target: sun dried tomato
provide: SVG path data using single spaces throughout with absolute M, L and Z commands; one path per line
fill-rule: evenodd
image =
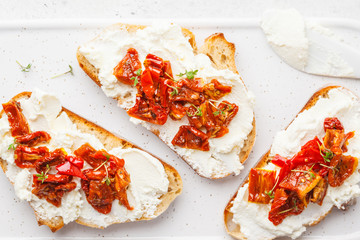
M 48 143 L 51 139 L 51 137 L 47 132 L 43 131 L 35 131 L 37 132 L 33 132 L 26 135 L 18 136 L 15 137 L 17 143 L 26 145 L 30 147 L 35 146 L 42 143 Z
M 75 156 L 66 156 L 66 160 L 70 162 L 70 163 L 74 165 L 80 169 L 82 169 L 84 165 L 84 160 L 82 158 Z
M 35 166 L 36 161 L 42 158 L 47 155 L 49 151 L 47 147 L 43 147 L 33 148 L 22 145 L 18 145 L 15 150 L 14 153 L 14 160 L 16 165 L 21 168 L 34 168 Z
M 38 180 L 38 178 L 35 174 L 33 177 L 33 188 L 32 193 L 41 199 L 43 199 L 57 207 L 61 206 L 62 197 L 63 197 L 65 193 L 70 192 L 76 188 L 76 182 L 70 182 L 73 178 L 69 176 L 59 175 L 52 175 L 48 174 L 43 183 L 42 180 Z
M 19 103 L 11 99 L 8 103 L 2 104 L 4 110 L 8 118 L 9 123 L 11 128 L 11 135 L 14 137 L 19 136 L 26 135 L 30 133 L 30 129 L 27 121 L 25 117 L 22 113 L 22 110 Z
M 82 179 L 86 179 L 86 178 L 79 168 L 76 166 L 72 164 L 68 161 L 66 161 L 66 162 L 57 166 L 56 167 L 56 168 L 60 174 L 73 176 L 78 177 Z
M 358 165 L 358 159 L 354 157 L 350 156 L 340 155 L 335 155 L 332 159 L 331 158 L 330 167 L 328 175 L 328 181 L 330 186 L 333 187 L 341 186 L 345 180 L 351 176 L 357 167 Z
M 180 120 L 185 116 L 187 111 L 187 107 L 185 107 L 183 103 L 179 102 L 172 102 L 174 103 L 170 103 L 169 108 L 169 116 L 175 121 Z
M 129 116 L 146 121 L 152 123 L 156 124 L 161 125 L 165 124 L 167 120 L 168 110 L 165 108 L 161 107 L 161 105 L 156 104 L 142 97 L 137 96 L 135 105 L 131 108 L 128 111 Z
M 327 181 L 323 178 L 321 178 L 321 179 L 313 190 L 311 196 L 310 201 L 315 203 L 321 206 L 324 198 L 326 194 L 328 186 L 328 181 Z
M 175 136 L 172 141 L 172 144 L 178 146 L 185 148 L 194 149 L 205 151 L 209 151 L 209 144 L 208 140 L 209 138 L 206 134 L 195 128 L 190 126 L 180 126 L 178 133 Z
M 137 70 L 138 72 L 140 68 L 141 70 L 141 63 L 139 60 L 138 53 L 135 49 L 131 48 L 129 48 L 125 56 L 114 69 L 113 73 L 118 80 L 119 81 L 125 84 L 132 85 L 134 85 L 134 79 L 139 76 L 136 73 Z
M 111 213 L 112 203 L 114 199 L 114 198 L 111 187 L 104 183 L 98 180 L 92 180 L 87 183 L 88 185 L 86 188 L 84 183 L 84 187 L 82 184 L 82 189 L 84 190 L 88 203 L 96 210 L 100 213 L 105 214 Z M 84 180 L 80 181 L 82 182 L 82 183 L 86 181 Z
M 296 192 L 300 200 L 304 201 L 305 205 L 306 203 L 305 198 L 308 193 L 316 187 L 316 186 L 322 178 L 312 169 L 312 166 L 306 165 L 301 165 L 291 170 L 291 172 L 280 182 L 279 187 L 282 188 L 295 192 Z
M 66 160 L 66 155 L 63 149 L 57 149 L 47 154 L 42 158 L 36 161 L 35 166 L 36 171 L 39 173 L 46 171 L 47 167 L 47 165 L 49 166 L 53 166 L 61 164 L 65 162 Z
M 87 200 L 90 205 L 96 210 L 100 213 L 107 214 L 111 211 L 112 205 L 113 199 L 114 201 L 113 191 L 109 185 L 103 180 L 106 176 L 105 171 L 95 171 L 92 169 L 88 169 L 83 171 L 84 175 L 86 176 L 88 180 L 81 180 L 81 185 L 84 192 Z
M 91 167 L 95 168 L 101 165 L 103 161 L 100 159 L 95 159 L 89 155 L 93 155 L 96 151 L 90 144 L 86 143 L 84 144 L 74 151 L 74 154 L 79 157 L 81 158 L 88 163 Z
M 115 174 L 115 183 L 111 185 L 115 190 L 116 192 L 115 198 L 117 198 L 121 204 L 125 206 L 128 210 L 133 210 L 133 207 L 131 207 L 128 201 L 126 191 L 131 181 L 130 180 L 130 176 L 124 168 L 118 168 Z
M 222 102 L 217 106 L 209 101 L 206 101 L 198 107 L 194 105 L 190 106 L 188 109 L 187 115 L 189 120 L 190 125 L 195 127 L 198 129 L 205 127 L 209 136 L 216 138 L 221 137 L 229 131 L 227 127 L 238 111 L 238 107 L 234 104 L 232 104 L 226 101 Z
M 156 68 L 161 69 L 164 67 L 164 63 L 162 58 L 161 60 L 161 58 L 157 56 L 152 54 L 148 54 L 145 59 L 144 62 L 145 69 L 146 68 L 151 66 Z
M 87 169 L 83 171 L 83 173 L 89 181 L 90 180 L 103 180 L 106 176 L 106 172 L 104 171 L 99 171 L 101 170 L 94 171 L 94 169 Z
M 111 211 L 111 205 L 113 200 L 116 199 L 129 210 L 133 209 L 128 203 L 126 191 L 128 186 L 130 183 L 130 176 L 126 171 L 124 167 L 124 160 L 108 153 L 104 150 L 95 151 L 89 144 L 85 144 L 77 150 L 77 154 L 81 155 L 87 162 L 95 168 L 82 171 L 88 180 L 81 180 L 83 190 L 84 190 L 88 201 L 95 209 L 101 213 L 106 214 Z
M 305 206 L 303 202 L 298 198 L 296 193 L 294 192 L 287 193 L 285 189 L 280 188 L 275 191 L 274 201 L 273 202 L 271 206 L 271 209 L 269 213 L 268 218 L 275 226 L 279 225 L 287 216 L 292 215 L 298 215 L 304 210 Z
M 215 128 L 216 129 L 207 129 L 211 136 L 216 138 L 221 137 L 227 133 L 229 131 L 227 127 L 238 112 L 238 106 L 237 106 L 226 101 L 222 101 L 217 107 L 217 111 L 213 112 L 213 115 L 215 115 L 216 123 L 220 128 L 219 130 Z
M 231 92 L 232 88 L 231 86 L 227 86 L 223 85 L 215 79 L 212 79 L 210 83 L 204 85 L 203 90 L 206 99 L 212 99 L 217 100 L 229 93 Z
M 321 144 L 320 140 L 316 137 L 315 138 L 307 142 L 306 144 L 302 146 L 300 151 L 291 158 L 289 159 L 284 158 L 279 155 L 275 155 L 272 160 L 272 163 L 282 168 L 280 169 L 279 174 L 279 180 L 276 187 L 274 188 L 276 189 L 282 180 L 289 174 L 291 170 L 299 166 L 317 163 L 324 163 L 324 158 L 321 156 L 320 151 L 319 145 L 322 145 Z
M 171 102 L 177 102 L 177 101 L 190 103 L 195 105 L 199 105 L 205 101 L 205 99 L 201 85 L 200 79 L 189 80 L 187 79 L 182 79 L 176 82 L 172 81 L 173 82 L 169 82 L 169 86 L 172 86 L 168 88 L 169 100 Z
M 253 168 L 250 170 L 249 177 L 249 188 L 248 186 L 249 191 L 248 200 L 249 202 L 260 203 L 266 204 L 270 202 L 271 198 L 270 197 L 272 189 L 275 185 L 276 171 L 267 170 L 265 169 Z
M 156 90 L 155 97 L 155 102 L 160 104 L 164 109 L 167 109 L 168 105 L 168 87 L 166 84 L 167 81 L 169 81 L 168 79 L 161 77 L 159 81 L 158 89 Z
M 163 77 L 173 79 L 173 74 L 171 64 L 169 61 L 164 61 L 163 70 Z
M 324 130 L 326 133 L 327 129 L 345 130 L 344 129 L 344 128 L 342 124 L 338 119 L 339 118 L 334 117 L 332 118 L 325 118 L 324 123 Z
M 353 131 L 351 132 L 346 133 L 343 141 L 344 143 L 342 145 L 341 149 L 343 153 L 347 152 L 348 151 L 347 147 L 348 143 L 348 140 L 354 137 L 355 136 L 355 132 Z
M 147 99 L 154 99 L 155 89 L 154 83 L 152 79 L 151 73 L 149 69 L 146 69 L 141 76 L 141 81 L 140 81 L 142 89 Z
M 341 155 L 342 153 L 342 147 L 345 142 L 345 135 L 343 130 L 331 129 L 327 129 L 326 132 L 325 136 L 323 141 L 324 143 L 325 148 L 330 149 L 333 154 L 337 155 Z

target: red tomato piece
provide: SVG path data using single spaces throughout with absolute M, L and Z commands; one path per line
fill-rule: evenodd
M 30 133 L 30 129 L 27 121 L 25 117 L 22 113 L 22 110 L 19 103 L 11 99 L 8 103 L 2 104 L 4 110 L 8 118 L 9 123 L 11 128 L 11 135 L 14 137 L 19 136 L 26 135 Z
M 139 60 L 138 53 L 135 49 L 131 48 L 129 48 L 125 56 L 114 69 L 113 73 L 118 80 L 119 81 L 125 84 L 132 85 L 134 85 L 135 78 L 139 75 L 135 73 L 141 69 L 141 63 Z
M 51 139 L 51 137 L 47 132 L 43 131 L 35 131 L 37 132 L 33 132 L 26 135 L 16 136 L 16 142 L 20 144 L 26 145 L 30 147 L 35 146 L 42 143 L 48 143 Z
M 203 90 L 204 94 L 207 99 L 212 99 L 217 100 L 229 93 L 231 92 L 232 88 L 231 86 L 227 86 L 223 85 L 215 79 L 212 79 L 210 83 L 204 85 Z
M 331 129 L 344 130 L 344 128 L 342 124 L 338 119 L 339 118 L 334 117 L 332 118 L 325 118 L 324 123 L 324 131 L 326 132 L 327 129 Z
M 330 167 L 328 175 L 328 181 L 330 186 L 333 187 L 337 187 L 342 185 L 345 180 L 351 176 L 356 169 L 358 165 L 358 159 L 354 157 L 350 156 L 340 155 L 335 155 L 337 156 L 333 157 L 330 163 Z
M 303 202 L 297 197 L 296 193 L 293 192 L 287 193 L 284 189 L 280 188 L 275 191 L 274 201 L 273 202 L 271 206 L 271 209 L 269 213 L 268 218 L 275 226 L 279 225 L 287 216 L 292 215 L 298 215 L 304 210 L 305 206 Z
M 86 180 L 86 178 L 85 176 L 78 167 L 72 164 L 68 161 L 66 161 L 66 162 L 60 165 L 56 166 L 56 168 L 60 174 L 72 176 L 78 177 L 82 179 Z
M 42 158 L 38 159 L 35 164 L 36 171 L 39 173 L 44 172 L 47 170 L 47 166 L 55 166 L 63 163 L 67 160 L 65 159 L 66 155 L 63 149 L 57 149 L 47 154 Z
M 58 175 L 53 175 L 49 174 L 43 181 L 38 179 L 36 175 L 33 176 L 33 188 L 32 193 L 41 199 L 43 199 L 57 207 L 61 207 L 61 201 L 64 194 L 73 190 L 77 187 L 75 182 L 69 182 L 72 180 L 72 176 Z
M 271 198 L 270 199 L 271 192 L 275 184 L 276 172 L 276 171 L 267 170 L 265 169 L 253 168 L 250 170 L 249 177 L 249 188 L 248 186 L 249 192 L 248 201 L 250 202 L 266 204 L 270 202 Z
M 70 162 L 72 164 L 80 169 L 82 169 L 84 164 L 84 160 L 81 158 L 76 156 L 72 156 L 68 155 L 70 156 L 66 156 L 66 160 Z
M 142 89 L 143 93 L 144 92 L 147 99 L 154 99 L 155 90 L 154 83 L 152 79 L 152 77 L 151 73 L 149 69 L 146 69 L 141 76 L 141 81 L 140 81 Z
M 14 153 L 14 157 L 15 163 L 18 167 L 23 168 L 34 168 L 37 160 L 41 159 L 49 153 L 49 151 L 47 147 L 43 147 L 33 148 L 22 145 L 18 145 L 20 146 L 17 146 Z
M 206 134 L 195 128 L 190 126 L 180 126 L 178 133 L 175 136 L 172 141 L 172 144 L 178 146 L 185 148 L 194 149 L 205 151 L 209 151 L 209 145 L 208 138 L 209 138 Z
M 127 112 L 129 116 L 145 121 L 156 124 L 161 125 L 165 124 L 167 120 L 168 110 L 168 109 L 162 107 L 162 106 L 152 102 L 142 97 L 138 96 L 137 96 L 135 105 L 131 108 Z

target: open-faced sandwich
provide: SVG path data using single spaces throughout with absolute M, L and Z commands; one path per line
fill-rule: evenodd
M 297 238 L 306 230 L 306 226 L 311 226 L 316 224 L 324 218 L 331 210 L 335 206 L 341 210 L 356 197 L 360 195 L 360 189 L 358 184 L 360 180 L 358 161 L 360 154 L 360 106 L 358 98 L 347 89 L 336 86 L 331 86 L 322 89 L 315 93 L 302 110 L 286 129 L 277 134 L 271 148 L 251 170 L 248 177 L 228 204 L 224 213 L 225 226 L 229 234 L 238 239 L 272 239 L 283 236 Z
M 181 178 L 175 169 L 146 152 L 62 107 L 58 99 L 53 95 L 35 89 L 34 93 L 26 92 L 19 94 L 3 105 L 3 110 L 0 117 L 0 164 L 6 175 L 14 186 L 15 192 L 18 198 L 29 202 L 35 213 L 39 225 L 48 225 L 52 231 L 56 231 L 71 221 L 91 227 L 103 228 L 115 223 L 152 219 L 161 214 L 181 192 L 182 188 Z
M 158 23 L 150 26 L 143 26 L 123 24 L 116 24 L 109 27 L 94 39 L 80 46 L 77 53 L 77 58 L 81 67 L 102 89 L 106 95 L 117 100 L 121 108 L 126 109 L 131 121 L 136 124 L 140 124 L 154 133 L 189 164 L 199 175 L 209 178 L 220 178 L 233 174 L 238 174 L 243 167 L 242 163 L 247 159 L 253 145 L 255 137 L 255 120 L 253 112 L 253 96 L 247 90 L 236 69 L 234 56 L 235 52 L 234 44 L 228 42 L 221 33 L 215 34 L 206 39 L 200 50 L 197 49 L 194 36 L 190 31 L 174 24 Z

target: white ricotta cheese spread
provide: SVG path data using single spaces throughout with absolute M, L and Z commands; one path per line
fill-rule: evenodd
M 309 73 L 319 75 L 343 77 L 354 77 L 354 70 L 341 55 L 338 50 L 342 44 L 341 39 L 337 36 L 329 29 L 309 20 L 304 20 L 303 16 L 295 9 L 287 9 L 283 10 L 275 9 L 271 9 L 264 12 L 261 25 L 267 39 L 272 48 L 283 61 L 296 69 Z M 344 47 L 349 49 L 349 46 Z
M 202 78 L 205 84 L 216 78 L 222 84 L 232 86 L 232 92 L 221 99 L 234 103 L 239 107 L 239 111 L 228 127 L 230 132 L 223 137 L 210 139 L 210 151 L 206 152 L 202 151 L 182 148 L 172 145 L 171 142 L 181 125 L 188 125 L 186 117 L 179 121 L 168 120 L 164 125 L 160 126 L 136 119 L 130 119 L 136 124 L 140 124 L 150 130 L 160 132 L 159 137 L 182 157 L 195 169 L 202 175 L 206 177 L 223 177 L 233 173 L 238 174 L 243 167 L 239 160 L 239 154 L 249 133 L 252 129 L 254 97 L 246 88 L 239 75 L 227 70 L 216 70 L 207 55 L 201 54 L 195 55 L 190 44 L 183 34 L 180 26 L 170 24 L 158 23 L 146 28 L 134 31 L 130 31 L 118 25 L 111 26 L 93 40 L 80 46 L 79 50 L 93 66 L 99 70 L 98 78 L 106 95 L 110 97 L 125 99 L 118 102 L 122 108 L 129 109 L 135 104 L 136 88 L 119 82 L 113 74 L 113 69 L 123 58 L 129 48 L 134 48 L 138 51 L 140 61 L 143 62 L 147 54 L 151 53 L 170 61 L 174 76 L 186 70 L 198 70 L 196 77 Z
M 84 193 L 80 191 L 81 185 L 79 178 L 74 178 L 77 185 L 76 189 L 64 195 L 61 206 L 57 207 L 38 197 L 31 193 L 32 187 L 32 175 L 37 172 L 33 169 L 21 169 L 15 165 L 13 156 L 14 151 L 8 147 L 15 140 L 11 136 L 10 129 L 6 114 L 3 114 L 0 120 L 0 157 L 7 162 L 7 169 L 6 174 L 14 185 L 15 193 L 20 200 L 28 201 L 40 217 L 44 219 L 50 219 L 56 217 L 62 217 L 65 224 L 75 220 L 81 217 L 83 221 L 105 227 L 113 223 L 118 222 L 133 221 L 142 217 L 154 217 L 154 213 L 161 200 L 159 198 L 167 192 L 169 183 L 163 165 L 155 158 L 143 151 L 136 149 L 127 149 L 115 148 L 109 151 L 109 153 L 125 160 L 125 167 L 131 178 L 131 182 L 127 191 L 130 205 L 134 206 L 134 210 L 130 211 L 123 206 L 119 204 L 118 200 L 114 201 L 112 210 L 108 215 L 101 214 L 94 210 L 87 201 Z M 71 154 L 84 143 L 88 143 L 96 149 L 104 149 L 103 144 L 93 135 L 80 132 L 64 111 L 60 114 L 62 108 L 60 102 L 55 96 L 35 89 L 29 99 L 21 99 L 20 102 L 24 115 L 28 121 L 31 130 L 36 131 L 40 130 L 48 132 L 51 136 L 51 141 L 45 145 L 51 151 L 62 146 L 69 154 Z
M 268 215 L 271 205 L 269 204 L 258 204 L 248 202 L 248 185 L 246 184 L 240 188 L 236 197 L 233 202 L 233 206 L 230 211 L 233 213 L 233 222 L 241 226 L 241 232 L 245 235 L 247 239 L 272 239 L 276 237 L 285 236 L 293 238 L 297 238 L 305 231 L 307 226 L 315 222 L 326 213 L 334 206 L 339 208 L 353 198 L 360 196 L 360 189 L 358 184 L 360 181 L 359 167 L 340 187 L 329 187 L 323 202 L 322 207 L 316 204 L 310 203 L 306 209 L 299 215 L 286 217 L 283 222 L 277 226 L 268 220 Z M 345 154 L 360 158 L 360 104 L 356 96 L 347 90 L 342 88 L 337 88 L 328 91 L 328 98 L 321 97 L 313 107 L 300 113 L 288 127 L 287 129 L 280 132 L 276 135 L 270 151 L 270 157 L 279 154 L 284 157 L 290 157 L 297 153 L 306 142 L 317 136 L 322 138 L 325 134 L 323 127 L 323 122 L 326 117 L 337 117 L 342 123 L 346 131 L 355 131 L 355 136 L 349 140 L 348 150 Z M 274 165 L 270 163 L 265 168 L 273 169 Z

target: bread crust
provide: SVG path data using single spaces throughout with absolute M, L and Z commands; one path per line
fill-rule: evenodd
M 161 162 L 163 166 L 169 182 L 168 192 L 160 197 L 161 201 L 154 214 L 157 217 L 167 209 L 171 203 L 182 191 L 182 180 L 178 172 L 170 165 L 164 162 L 152 154 L 142 149 L 130 142 L 113 134 L 105 129 L 67 109 L 63 107 L 60 113 L 65 112 L 80 131 L 95 135 L 102 143 L 106 149 L 111 149 L 116 147 L 129 148 L 136 148 L 146 152 Z M 39 226 L 44 225 L 48 226 L 52 232 L 55 232 L 63 227 L 64 223 L 62 217 L 56 217 L 49 219 L 42 219 L 34 208 L 35 215 Z M 24 98 L 28 98 L 31 96 L 31 92 L 22 92 L 11 99 L 17 101 Z M 95 224 L 90 224 L 83 221 L 80 216 L 76 221 L 78 223 L 89 227 L 100 228 L 104 228 Z M 0 158 L 0 165 L 4 172 L 5 173 L 7 169 L 7 162 Z M 151 220 L 152 218 L 141 217 L 135 221 L 146 220 Z M 0 118 L 4 113 L 3 109 L 0 113 Z M 15 183 L 9 181 L 13 184 Z
M 226 230 L 228 234 L 237 239 L 247 239 L 241 231 L 241 226 L 232 222 L 233 214 L 230 210 L 233 206 L 233 202 L 237 195 L 239 189 L 245 185 L 248 181 L 248 175 L 244 181 L 239 187 L 236 193 L 232 197 L 229 201 L 225 208 L 224 213 L 224 222 Z M 340 86 L 328 86 L 319 90 L 313 94 L 301 110 L 285 129 L 290 125 L 299 114 L 308 109 L 314 106 L 321 96 L 325 98 L 328 97 L 328 93 L 331 89 L 338 88 L 344 88 Z M 270 148 L 260 159 L 254 166 L 253 168 L 262 168 L 266 166 L 270 161 Z M 331 212 L 332 208 L 330 210 L 314 222 L 307 226 L 313 226 L 319 223 L 323 219 Z
M 214 64 L 217 69 L 228 69 L 237 74 L 238 74 L 235 62 L 235 45 L 227 41 L 222 33 L 216 33 L 205 39 L 203 46 L 198 50 L 197 48 L 194 34 L 188 29 L 182 28 L 183 35 L 187 38 L 194 51 L 195 54 L 202 53 L 208 56 Z M 100 87 L 102 86 L 98 78 L 98 74 L 99 70 L 94 67 L 86 58 L 85 56 L 81 54 L 78 47 L 76 55 L 79 65 L 88 76 Z M 244 145 L 239 154 L 239 162 L 244 163 L 249 156 L 255 141 L 256 133 L 255 114 L 252 123 L 253 128 L 252 129 L 244 142 Z M 130 32 L 145 28 L 147 26 L 138 25 L 134 25 L 118 23 L 109 27 L 112 29 L 125 29 Z M 206 177 L 199 173 L 199 171 L 194 169 L 199 176 L 212 179 L 218 179 L 226 177 L 230 175 L 230 173 L 221 177 Z M 174 152 L 191 167 L 188 161 L 180 156 L 175 150 Z M 122 104 L 124 100 L 120 98 L 114 98 L 120 104 Z M 153 129 L 152 133 L 159 137 L 159 132 Z

